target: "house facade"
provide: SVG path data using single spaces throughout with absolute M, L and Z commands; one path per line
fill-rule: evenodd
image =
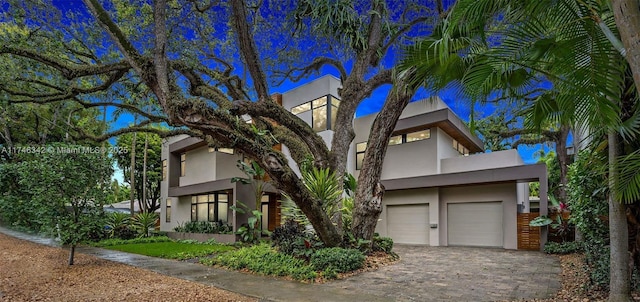
M 540 215 L 546 214 L 546 201 L 547 184 L 546 168 L 543 164 L 525 165 L 516 150 L 483 153 L 483 144 L 438 97 L 410 103 L 403 112 L 392 134 L 384 162 L 381 180 L 386 189 L 382 212 L 375 231 L 391 238 L 397 243 L 439 246 L 480 246 L 516 249 L 518 238 L 516 223 L 518 213 L 530 212 L 528 182 L 540 182 Z M 161 231 L 170 231 L 179 224 L 188 221 L 218 221 L 231 224 L 236 229 L 248 218 L 229 209 L 237 200 L 255 207 L 253 188 L 249 185 L 231 182 L 231 178 L 244 175 L 235 165 L 242 155 L 229 149 L 212 150 L 200 139 L 184 136 L 169 138 L 163 146 L 162 158 L 165 176 L 162 185 Z M 340 85 L 340 79 L 327 75 L 275 97 L 282 106 L 305 121 L 330 145 L 332 137 L 335 117 L 340 100 L 337 96 Z M 355 137 L 349 154 L 347 171 L 358 177 L 375 113 L 354 119 Z M 262 196 L 263 228 L 271 230 L 280 224 L 279 195 L 275 188 L 269 188 L 269 193 Z M 546 229 L 542 229 L 540 241 L 542 246 L 546 240 Z M 287 146 L 281 146 L 282 152 L 289 157 Z

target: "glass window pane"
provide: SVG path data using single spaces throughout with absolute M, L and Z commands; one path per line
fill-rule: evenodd
M 464 146 L 462 144 L 458 144 L 458 149 L 457 149 L 459 153 L 464 154 Z
M 407 142 L 411 142 L 420 140 L 429 139 L 430 137 L 430 129 L 428 129 L 424 130 L 410 133 L 409 132 L 406 136 L 406 140 Z
M 228 202 L 228 194 L 224 193 L 218 193 L 218 201 L 221 202 Z
M 191 207 L 191 221 L 197 221 L 197 207 L 194 203 Z
M 197 196 L 192 196 L 192 200 L 191 203 L 193 204 L 197 203 Z
M 269 195 L 265 194 L 263 196 L 262 194 L 261 201 L 263 203 L 268 203 L 269 201 Z
M 211 202 L 213 203 L 208 203 L 208 221 L 216 221 L 215 212 L 215 202 Z
M 328 107 L 324 106 L 322 107 L 316 108 L 312 110 L 313 127 L 314 131 L 322 131 L 327 130 L 327 108 Z
M 166 209 L 166 218 L 165 222 L 171 222 L 171 208 L 169 205 Z
M 364 153 L 360 153 L 356 154 L 356 169 L 359 170 L 363 167 L 362 166 L 364 158 Z
M 261 229 L 264 230 L 268 230 L 268 204 L 262 204 L 261 209 L 262 213 L 261 222 Z
M 338 108 L 333 106 L 330 108 L 331 112 L 330 129 L 334 131 L 336 123 Z
M 207 203 L 208 201 L 208 196 L 206 195 L 200 195 L 198 196 L 197 197 L 197 203 Z
M 223 223 L 228 223 L 228 203 L 226 202 L 222 202 L 218 203 L 218 221 L 222 222 Z
M 389 145 L 395 145 L 402 144 L 402 135 L 398 135 L 396 136 L 392 136 L 389 140 Z
M 457 150 L 458 144 L 458 143 L 454 138 L 453 143 L 453 145 L 452 143 L 453 148 Z
M 229 154 L 234 154 L 234 149 L 232 148 L 218 148 L 218 152 Z
M 166 205 L 167 207 L 171 207 L 172 201 L 171 199 L 166 199 Z
M 314 108 L 314 109 L 327 104 L 327 98 L 326 96 L 317 99 L 313 101 L 312 102 L 312 108 Z
M 340 104 L 340 100 L 333 96 L 331 96 L 331 105 L 336 106 L 334 107 L 339 107 Z
M 162 180 L 166 180 L 167 178 L 167 173 L 168 169 L 167 164 L 167 160 L 165 159 L 166 160 L 162 160 Z
M 309 102 L 293 107 L 290 111 L 294 114 L 298 114 L 307 111 L 311 110 L 311 103 Z
M 365 151 L 367 146 L 367 142 L 364 142 L 356 144 L 356 152 L 363 152 Z
M 200 221 L 207 221 L 208 217 L 208 204 L 206 203 L 199 203 L 195 206 L 197 206 L 197 220 Z

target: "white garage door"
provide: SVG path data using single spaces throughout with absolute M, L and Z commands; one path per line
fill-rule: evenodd
M 388 236 L 392 238 L 395 243 L 414 244 L 429 244 L 429 215 L 428 204 L 420 204 L 418 205 L 391 205 L 387 206 L 387 226 Z
M 449 245 L 476 246 L 503 247 L 503 218 L 502 202 L 477 202 L 475 203 L 448 203 L 447 228 Z

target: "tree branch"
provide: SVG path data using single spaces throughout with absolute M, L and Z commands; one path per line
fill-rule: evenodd
M 347 79 L 347 74 L 346 70 L 340 61 L 327 57 L 316 57 L 312 63 L 306 66 L 297 68 L 293 68 L 286 72 L 282 73 L 283 79 L 276 85 L 281 85 L 286 79 L 290 79 L 291 81 L 296 82 L 313 72 L 320 70 L 323 66 L 328 65 L 335 67 L 339 71 L 341 80 Z M 300 71 L 302 72 L 298 75 L 293 77 L 293 73 Z
M 246 9 L 246 5 L 243 0 L 230 0 L 231 7 L 232 25 L 236 33 L 241 56 L 252 77 L 254 86 L 260 101 L 272 101 L 269 95 L 267 82 L 265 72 L 264 74 L 255 42 L 251 30 L 249 23 L 247 22 L 248 14 Z

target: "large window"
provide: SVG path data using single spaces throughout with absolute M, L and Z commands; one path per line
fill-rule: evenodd
M 167 200 L 166 198 L 166 202 L 165 209 L 166 217 L 165 222 L 169 223 L 170 221 L 171 223 L 171 213 L 172 201 L 169 197 Z
M 162 160 L 162 179 L 163 181 L 167 179 L 167 173 L 168 169 L 167 164 L 167 160 L 165 159 L 166 160 Z
M 186 153 L 182 153 L 181 155 L 180 172 L 181 170 L 180 176 L 185 176 L 186 174 Z
M 311 125 L 314 131 L 318 132 L 331 129 L 333 131 L 339 103 L 339 102 L 335 97 L 328 95 L 329 96 L 324 96 L 312 101 L 301 104 L 292 108 L 291 111 L 293 114 L 298 115 L 311 110 Z
M 214 193 L 192 196 L 191 209 L 191 221 L 209 221 L 213 222 L 216 221 L 224 223 L 228 223 L 228 205 L 230 192 L 215 192 Z

